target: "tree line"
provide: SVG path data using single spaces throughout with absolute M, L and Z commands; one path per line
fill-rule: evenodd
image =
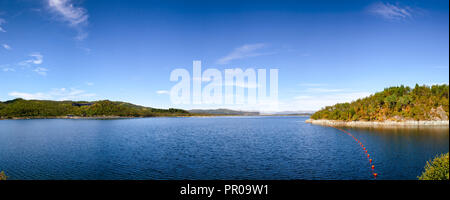
M 60 101 L 38 100 L 26 100 L 19 98 L 10 101 L 0 102 L 0 118 L 45 118 L 67 116 L 92 117 L 112 116 L 125 117 L 146 117 L 169 116 L 181 116 L 190 115 L 190 113 L 184 110 L 171 108 L 169 109 L 159 109 L 134 105 L 129 103 L 105 100 L 92 102 L 78 101 L 77 102 L 71 101 Z M 83 106 L 77 106 L 79 105 L 85 105 Z

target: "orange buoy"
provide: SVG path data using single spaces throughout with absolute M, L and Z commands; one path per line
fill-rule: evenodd
M 366 150 L 365 146 L 363 149 L 364 150 Z
M 373 173 L 374 177 L 376 178 L 378 174 L 377 173 Z
M 374 167 L 376 166 L 372 165 L 372 169 L 376 168 Z
M 372 161 L 372 159 L 369 159 L 370 164 Z
M 370 157 L 369 153 L 368 155 L 367 153 L 367 157 Z

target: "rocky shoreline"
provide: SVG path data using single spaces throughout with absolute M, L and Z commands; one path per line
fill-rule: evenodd
M 347 121 L 329 120 L 325 120 L 321 119 L 319 120 L 309 119 L 304 122 L 317 125 L 330 126 L 353 127 L 406 127 L 404 128 L 413 127 L 449 127 L 449 121 L 447 120 L 431 121 L 415 121 L 411 120 L 403 121 Z

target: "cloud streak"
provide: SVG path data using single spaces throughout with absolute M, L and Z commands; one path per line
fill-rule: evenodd
M 81 90 L 73 88 L 68 89 L 64 88 L 59 88 L 57 89 L 52 89 L 51 91 L 47 92 L 28 93 L 22 92 L 18 92 L 16 91 L 8 93 L 8 95 L 17 98 L 30 99 L 51 100 L 86 100 L 86 98 L 90 98 L 96 96 L 96 94 L 92 93 L 88 93 L 83 90 Z
M 40 75 L 44 76 L 48 75 L 47 74 L 48 69 L 43 67 L 37 67 L 37 68 L 33 70 L 35 72 Z
M 0 18 L 0 32 L 6 32 L 6 30 L 1 26 L 6 23 L 6 22 L 7 21 L 2 18 Z
M 32 53 L 28 56 L 32 58 L 30 58 L 26 60 L 23 60 L 15 65 L 22 66 L 21 69 L 24 70 L 30 70 L 30 68 L 34 68 L 33 69 L 32 71 L 40 75 L 45 76 L 47 75 L 48 69 L 40 66 L 43 62 L 43 57 L 44 57 L 41 53 L 37 52 L 36 53 Z M 2 67 L 4 72 L 12 72 L 17 71 L 13 68 L 10 68 L 8 64 L 8 67 Z
M 413 10 L 410 7 L 406 6 L 402 7 L 398 5 L 394 5 L 392 4 L 379 2 L 379 3 L 372 4 L 368 9 L 369 13 L 384 18 L 384 19 L 394 21 L 405 20 L 409 18 L 412 18 L 412 14 Z
M 2 47 L 7 50 L 11 50 L 11 47 L 7 44 L 2 44 Z
M 247 58 L 249 57 L 253 57 L 271 54 L 269 53 L 268 53 L 256 52 L 268 46 L 267 45 L 262 43 L 259 43 L 255 44 L 247 44 L 239 47 L 235 49 L 226 56 L 219 59 L 216 63 L 219 64 L 227 64 L 232 61 L 234 60 Z
M 330 106 L 339 103 L 350 102 L 362 98 L 366 97 L 372 94 L 372 93 L 365 91 L 359 91 L 351 89 L 339 88 L 334 88 L 324 87 L 329 84 L 315 83 L 305 83 L 299 85 L 303 86 L 307 86 L 307 88 L 297 92 L 295 96 L 281 105 L 282 109 L 287 110 L 318 110 L 326 106 Z
M 15 70 L 15 69 L 10 67 L 10 65 L 4 65 L 0 66 L 0 67 L 3 72 L 14 72 Z
M 169 91 L 167 90 L 159 90 L 155 92 L 158 94 L 169 94 Z
M 84 27 L 88 24 L 88 20 L 89 16 L 87 12 L 87 10 L 82 7 L 78 7 L 74 5 L 72 0 L 48 0 L 48 5 L 51 11 L 61 18 L 59 19 L 66 22 L 67 22 L 69 26 L 77 30 L 78 33 L 76 37 L 77 40 L 84 40 L 87 36 L 88 35 L 84 29 Z
M 334 94 L 308 95 L 303 95 L 297 96 L 295 97 L 293 102 L 289 104 L 299 110 L 318 110 L 325 107 L 325 106 L 329 106 L 333 105 L 337 103 L 342 103 L 354 101 L 360 98 L 366 97 L 372 94 L 368 92 L 345 92 L 341 93 Z
M 322 93 L 327 93 L 340 92 L 344 92 L 349 90 L 343 89 L 337 89 L 321 88 L 308 88 L 304 91 L 307 92 Z
M 33 53 L 28 56 L 33 57 L 30 59 L 26 60 L 19 63 L 19 65 L 26 66 L 30 66 L 31 64 L 38 65 L 42 64 L 43 62 L 43 55 L 41 53 L 38 52 L 34 53 Z

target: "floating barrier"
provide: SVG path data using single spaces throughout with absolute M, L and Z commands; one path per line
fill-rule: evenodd
M 341 131 L 352 137 L 363 149 L 363 151 L 367 154 L 367 158 L 369 158 L 369 163 L 372 164 L 371 166 L 373 177 L 374 175 L 374 179 L 376 179 L 378 175 L 378 173 L 375 173 L 374 168 L 375 170 L 375 166 L 372 163 L 373 161 L 370 156 L 370 154 L 369 154 L 367 149 L 364 146 L 361 141 L 360 141 L 350 133 L 342 129 L 332 126 L 330 126 Z

